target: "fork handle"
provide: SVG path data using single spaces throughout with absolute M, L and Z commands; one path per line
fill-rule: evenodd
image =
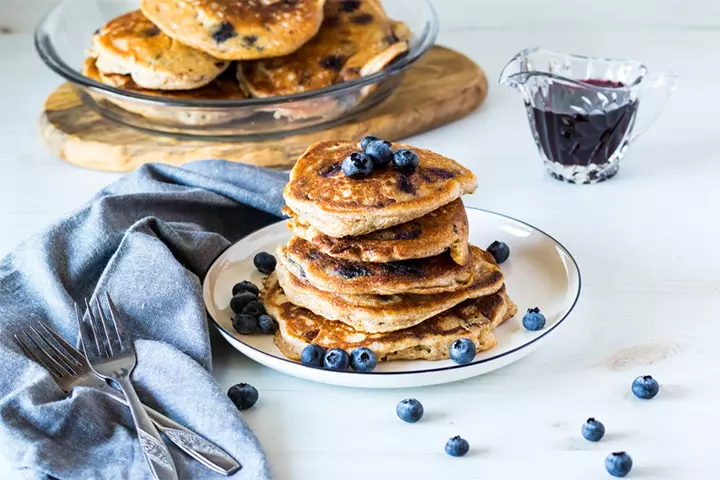
M 206 467 L 216 472 L 227 476 L 236 472 L 242 467 L 235 459 L 217 445 L 160 413 L 148 406 L 144 406 L 145 410 L 157 428 L 162 433 L 179 448 Z M 128 405 L 127 401 L 123 395 L 110 388 L 101 388 L 102 393 L 119 402 Z
M 121 376 L 117 375 L 111 378 L 119 385 L 123 392 L 130 408 L 143 453 L 150 468 L 153 478 L 159 480 L 177 480 L 177 475 L 171 455 L 145 409 L 127 375 Z

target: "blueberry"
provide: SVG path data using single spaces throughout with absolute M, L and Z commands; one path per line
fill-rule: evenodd
M 473 361 L 476 354 L 476 346 L 469 338 L 461 338 L 452 342 L 449 349 L 450 359 L 457 364 L 467 364 Z
M 636 378 L 632 384 L 632 391 L 638 398 L 645 399 L 651 399 L 657 395 L 659 391 L 659 384 L 651 375 L 645 375 Z
M 258 323 L 257 318 L 251 315 L 243 314 L 236 314 L 232 319 L 232 323 L 233 327 L 238 333 L 247 335 L 248 334 L 252 334 L 258 332 Z
M 277 263 L 276 258 L 272 255 L 266 252 L 261 252 L 256 254 L 253 260 L 254 265 L 260 272 L 264 274 L 268 274 L 272 273 L 275 269 Z
M 413 173 L 419 164 L 419 159 L 417 155 L 412 151 L 408 149 L 398 149 L 394 154 L 392 162 L 395 168 L 400 171 L 406 173 Z
M 371 142 L 365 147 L 364 152 L 373 162 L 376 167 L 385 167 L 393 160 L 393 153 L 390 142 L 379 140 Z
M 370 372 L 375 369 L 377 362 L 374 352 L 367 348 L 363 347 L 354 350 L 351 354 L 350 359 L 350 364 L 355 371 L 362 372 Z
M 243 309 L 249 303 L 258 299 L 256 295 L 250 292 L 241 292 L 233 297 L 230 302 L 230 306 L 234 313 L 241 313 Z
M 232 292 L 233 296 L 234 296 L 242 292 L 249 292 L 255 295 L 259 295 L 259 289 L 256 285 L 248 281 L 244 281 L 237 284 L 233 287 Z
M 381 139 L 375 136 L 369 135 L 363 138 L 360 143 L 360 146 L 363 151 L 366 149 L 368 144 L 372 142 L 381 140 Z
M 421 403 L 417 400 L 413 398 L 409 398 L 403 400 L 396 405 L 396 412 L 399 418 L 408 423 L 414 423 L 420 420 L 424 413 L 424 409 Z
M 613 452 L 606 457 L 605 464 L 606 469 L 612 476 L 619 477 L 624 477 L 631 471 L 633 464 L 632 458 L 625 452 Z
M 468 453 L 469 449 L 469 444 L 466 440 L 459 436 L 455 436 L 448 440 L 445 446 L 445 452 L 449 455 L 456 457 L 463 456 Z
M 248 409 L 255 405 L 258 400 L 259 396 L 257 389 L 251 385 L 245 383 L 241 383 L 231 387 L 228 391 L 228 396 L 239 410 L 243 410 Z
M 348 353 L 340 348 L 335 348 L 328 351 L 327 352 L 324 357 L 324 367 L 331 370 L 346 371 L 349 367 L 350 359 Z
M 491 254 L 494 258 L 497 264 L 500 264 L 504 262 L 509 258 L 510 252 L 509 246 L 506 243 L 496 240 L 487 247 L 487 252 Z
M 582 425 L 581 432 L 583 437 L 587 440 L 593 442 L 597 442 L 602 439 L 605 433 L 605 428 L 603 424 L 592 417 L 587 419 L 586 423 Z
M 358 152 L 354 152 L 344 159 L 342 163 L 342 171 L 347 177 L 354 178 L 359 178 L 368 176 L 372 172 L 373 166 L 372 160 L 365 154 Z
M 319 345 L 311 344 L 304 348 L 301 354 L 301 361 L 304 365 L 308 366 L 317 367 L 323 367 L 324 358 L 326 350 Z
M 265 309 L 262 303 L 258 301 L 251 301 L 243 308 L 241 313 L 245 315 L 250 315 L 258 319 L 258 317 L 266 313 Z
M 545 327 L 546 321 L 545 316 L 541 313 L 538 307 L 533 307 L 535 308 L 528 309 L 527 313 L 523 316 L 522 321 L 524 327 L 528 330 L 535 331 L 540 330 Z
M 273 334 L 275 330 L 275 324 L 273 318 L 266 314 L 262 314 L 257 317 L 257 321 L 260 333 L 267 334 Z

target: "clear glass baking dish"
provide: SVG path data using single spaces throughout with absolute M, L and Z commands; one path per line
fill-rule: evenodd
M 383 101 L 391 95 L 402 79 L 402 72 L 429 50 L 434 43 L 438 30 L 437 16 L 428 0 L 383 0 L 383 5 L 390 18 L 404 22 L 412 32 L 408 53 L 378 73 L 322 89 L 278 97 L 237 100 L 217 100 L 183 99 L 146 95 L 109 86 L 90 79 L 82 74 L 82 65 L 94 31 L 116 16 L 138 8 L 139 0 L 63 0 L 42 20 L 35 33 L 35 44 L 40 57 L 51 69 L 70 82 L 84 103 L 104 117 L 137 128 L 154 132 L 183 136 L 224 137 L 232 136 L 253 139 L 287 135 L 339 123 Z M 305 112 L 301 115 L 295 115 L 291 112 Z

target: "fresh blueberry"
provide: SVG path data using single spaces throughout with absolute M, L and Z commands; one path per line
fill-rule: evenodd
M 522 321 L 523 325 L 527 330 L 536 331 L 540 330 L 545 327 L 546 321 L 545 316 L 541 313 L 538 307 L 533 307 L 535 308 L 528 309 L 527 313 L 523 316 Z
M 344 350 L 337 348 L 335 348 L 328 351 L 327 352 L 324 357 L 324 366 L 326 369 L 344 371 L 349 368 L 350 359 L 348 353 Z
M 403 400 L 396 405 L 396 412 L 399 418 L 408 423 L 414 423 L 420 420 L 424 413 L 424 409 L 421 403 L 417 400 L 413 398 L 409 398 Z
M 494 258 L 497 264 L 500 264 L 504 262 L 509 258 L 510 252 L 509 246 L 506 243 L 496 240 L 487 247 L 487 252 L 491 254 Z
M 266 314 L 262 314 L 257 317 L 257 321 L 260 333 L 267 334 L 273 334 L 275 330 L 275 324 L 273 318 Z
M 254 265 L 260 272 L 264 274 L 268 274 L 272 273 L 275 269 L 277 263 L 276 258 L 272 255 L 266 252 L 261 252 L 256 254 L 253 260 Z
M 247 281 L 242 281 L 234 286 L 232 290 L 233 297 L 234 296 L 242 292 L 250 292 L 257 296 L 260 292 L 257 286 L 251 282 Z
M 354 152 L 344 159 L 342 163 L 342 171 L 347 177 L 354 178 L 359 178 L 368 176 L 372 172 L 373 166 L 372 160 L 366 154 L 359 152 Z
M 324 358 L 326 350 L 318 345 L 310 344 L 304 348 L 301 354 L 301 361 L 304 365 L 308 366 L 317 367 L 322 367 L 324 362 Z
M 395 168 L 400 171 L 409 174 L 413 173 L 419 164 L 419 159 L 416 153 L 408 149 L 398 149 L 394 154 L 392 162 Z
M 233 327 L 238 333 L 247 335 L 256 333 L 258 330 L 258 323 L 257 318 L 251 315 L 243 314 L 236 314 L 232 319 L 232 323 Z
M 244 307 L 249 303 L 258 299 L 256 295 L 250 292 L 241 292 L 233 297 L 230 302 L 230 306 L 234 313 L 241 313 Z
M 463 456 L 468 453 L 469 449 L 469 444 L 466 440 L 459 436 L 455 436 L 448 440 L 445 446 L 445 452 L 449 455 L 456 457 Z
M 583 437 L 587 440 L 593 442 L 597 442 L 602 439 L 605 433 L 605 428 L 603 424 L 592 417 L 587 419 L 586 423 L 582 425 L 581 432 Z
M 260 316 L 266 313 L 265 309 L 262 303 L 258 301 L 251 301 L 243 308 L 241 313 L 246 315 L 250 315 L 256 318 L 256 319 Z
M 360 372 L 370 372 L 375 369 L 377 362 L 374 352 L 367 348 L 363 347 L 354 350 L 351 354 L 350 359 L 350 364 L 353 370 Z
M 376 167 L 385 167 L 393 160 L 393 153 L 391 143 L 383 140 L 377 140 L 367 144 L 364 150 L 365 154 L 371 159 Z
M 369 135 L 363 138 L 360 143 L 360 146 L 363 151 L 366 149 L 368 144 L 372 142 L 381 140 L 381 139 L 375 136 Z
M 632 384 L 632 391 L 638 398 L 645 399 L 651 399 L 657 395 L 659 391 L 659 384 L 651 375 L 645 375 L 636 378 Z
M 626 452 L 622 451 L 620 452 L 614 452 L 608 455 L 605 460 L 605 465 L 606 469 L 612 476 L 619 477 L 624 477 L 631 471 L 633 464 L 632 459 Z
M 251 385 L 245 383 L 241 383 L 231 387 L 228 391 L 228 395 L 231 400 L 236 406 L 240 410 L 248 409 L 255 405 L 258 400 L 259 396 L 257 389 Z
M 461 338 L 452 342 L 449 350 L 449 354 L 452 361 L 458 364 L 467 364 L 473 361 L 476 354 L 476 346 L 469 338 Z

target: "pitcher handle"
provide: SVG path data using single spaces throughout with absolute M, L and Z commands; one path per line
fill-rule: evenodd
M 678 84 L 678 76 L 669 71 L 668 72 L 658 73 L 648 75 L 643 81 L 639 94 L 640 105 L 636 127 L 630 137 L 629 142 L 633 142 L 653 124 L 658 119 L 663 108 L 667 101 L 677 88 Z M 649 93 L 655 93 L 651 97 Z

